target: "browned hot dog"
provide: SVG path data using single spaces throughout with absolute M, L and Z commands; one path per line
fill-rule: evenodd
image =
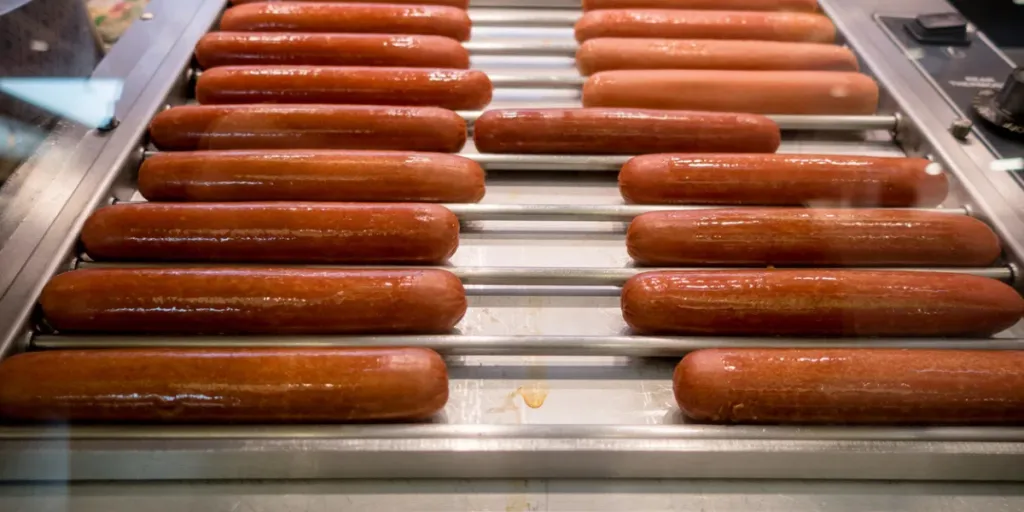
M 491 102 L 492 86 L 486 74 L 480 71 L 428 68 L 360 67 L 304 66 L 260 66 L 228 66 L 205 70 L 196 82 L 196 95 L 199 102 L 205 104 L 271 103 L 338 104 L 433 106 L 456 110 L 479 110 Z
M 818 8 L 818 0 L 583 0 L 583 11 L 606 9 L 648 9 L 652 8 L 669 9 L 696 9 L 746 11 L 778 11 L 815 12 Z
M 454 214 L 442 205 L 409 203 L 353 203 L 268 202 L 264 203 L 123 203 L 99 209 L 87 219 L 80 238 L 89 256 L 98 260 L 185 261 L 401 264 L 444 263 L 458 247 L 459 223 Z
M 140 193 L 149 201 L 350 201 L 449 202 L 458 203 L 479 201 L 485 193 L 485 176 L 479 164 L 466 158 L 451 154 L 386 151 L 275 150 L 271 151 L 227 151 L 163 152 L 146 159 L 139 170 L 138 185 Z
M 587 107 L 615 107 L 669 109 L 687 109 L 768 114 L 856 115 L 872 114 L 876 111 L 879 95 L 878 85 L 869 76 L 852 72 L 806 71 L 641 70 L 602 71 L 590 77 L 583 86 L 583 104 Z
M 159 112 L 150 123 L 150 135 L 154 144 L 161 150 L 257 149 L 368 149 L 458 152 L 466 141 L 466 122 L 453 111 L 434 107 L 408 107 L 341 105 L 189 105 L 176 107 Z
M 686 39 L 729 39 L 831 43 L 835 41 L 835 27 L 827 17 L 817 14 L 807 13 L 657 9 L 604 9 L 587 12 L 575 23 L 575 38 L 581 42 L 591 39 L 607 37 Z
M 619 191 L 628 202 L 650 204 L 814 205 L 891 206 L 935 206 L 944 201 L 948 191 L 947 177 L 937 164 L 932 165 L 925 159 L 827 155 L 724 154 L 718 155 L 655 154 L 637 156 L 626 162 L 619 174 Z
M 909 266 L 988 266 L 998 258 L 1001 250 L 998 237 L 985 223 L 965 215 L 905 210 L 781 208 L 711 209 L 649 212 L 636 217 L 630 225 L 626 241 L 629 254 L 638 264 L 656 266 L 744 265 Z
M 439 35 L 462 41 L 470 38 L 471 22 L 465 10 L 449 6 L 358 3 L 287 2 L 261 2 L 243 4 L 227 9 L 221 18 L 220 29 L 226 31 L 301 32 L 357 33 Z
M 70 422 L 251 423 L 333 422 L 415 420 L 427 418 L 445 406 L 448 394 L 447 372 L 443 360 L 433 351 L 417 348 L 210 348 L 202 349 L 64 350 L 15 355 L 0 363 L 0 418 L 19 421 Z
M 397 4 L 438 5 L 455 7 L 463 9 L 468 8 L 469 0 L 361 0 L 361 3 L 376 3 Z M 277 0 L 231 0 L 231 3 L 235 5 L 258 2 L 271 1 L 279 1 Z M 309 1 L 329 2 L 350 3 L 349 0 L 311 0 Z M 790 2 L 795 0 L 784 0 Z
M 1024 424 L 1024 351 L 853 349 L 768 349 L 711 349 L 696 351 L 686 356 L 674 371 L 674 390 L 677 403 L 686 415 L 696 420 L 716 423 L 839 424 L 963 424 L 967 425 Z
M 939 336 L 986 337 L 1007 329 L 1016 323 L 1024 312 L 1024 300 L 1013 288 L 993 279 L 969 275 L 933 272 L 808 269 L 804 270 L 752 270 L 653 271 L 640 274 L 627 281 L 622 292 L 622 308 L 625 321 L 637 332 L 651 334 L 764 336 Z
M 492 153 L 607 154 L 630 154 L 680 151 L 685 152 L 775 152 L 780 142 L 779 127 L 768 118 L 751 114 L 625 109 L 535 109 L 499 110 L 485 111 L 474 124 L 474 141 L 478 151 Z
M 200 66 L 206 69 L 229 65 L 290 65 L 435 67 L 457 69 L 469 68 L 469 52 L 456 40 L 443 36 L 417 35 L 318 33 L 229 32 L 211 32 L 202 37 L 196 47 L 195 54 Z
M 813 43 L 724 40 L 606 38 L 585 40 L 579 47 L 576 54 L 576 65 L 582 74 L 587 75 L 611 70 L 696 69 L 723 70 L 808 70 L 857 71 L 859 67 L 855 55 L 848 49 L 837 45 Z
M 57 275 L 46 285 L 40 299 L 47 322 L 60 332 L 88 332 L 212 334 L 340 334 L 445 333 L 454 327 L 466 312 L 465 289 L 452 273 L 437 269 L 372 270 L 249 268 L 124 268 L 78 270 Z

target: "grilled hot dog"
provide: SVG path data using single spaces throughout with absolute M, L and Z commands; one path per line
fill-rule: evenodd
M 450 154 L 383 151 L 275 150 L 271 151 L 229 151 L 163 152 L 146 159 L 139 170 L 138 185 L 140 193 L 149 201 L 325 201 L 478 202 L 486 191 L 484 172 L 479 164 L 466 158 Z
M 587 40 L 581 44 L 576 53 L 576 64 L 582 74 L 589 75 L 602 71 L 614 70 L 693 69 L 728 70 L 808 70 L 857 71 L 859 67 L 855 55 L 848 49 L 837 45 L 809 43 L 759 41 L 674 39 L 598 38 Z
M 257 349 L 214 348 L 204 349 L 67 350 L 18 354 L 0 363 L 0 417 L 23 421 L 155 422 L 166 423 L 204 422 L 233 423 L 257 422 L 268 423 L 418 420 L 431 416 L 445 406 L 448 394 L 447 372 L 443 360 L 433 351 L 416 348 L 275 348 Z
M 269 203 L 125 203 L 101 208 L 90 216 L 83 227 L 81 238 L 89 257 L 99 260 L 269 262 L 296 262 L 398 264 L 444 263 L 455 251 L 458 244 L 459 223 L 454 214 L 442 205 L 407 203 Z
M 199 102 L 205 104 L 274 103 L 351 104 L 433 106 L 456 110 L 479 110 L 491 102 L 492 86 L 486 74 L 481 71 L 427 68 L 297 66 L 228 66 L 211 69 L 202 73 L 196 84 L 196 95 Z
M 878 104 L 879 92 L 877 84 L 868 76 L 853 72 L 805 71 L 731 71 L 709 70 L 651 70 L 645 71 L 623 70 L 600 72 L 590 77 L 583 86 L 583 104 L 587 107 L 614 107 L 668 109 L 686 109 L 767 114 L 854 115 L 875 113 Z
M 158 113 L 149 125 L 152 142 L 161 150 L 256 149 L 371 149 L 450 152 L 458 152 L 466 141 L 466 125 L 462 118 L 450 110 L 432 107 L 351 106 L 347 105 L 216 105 L 190 106 L 175 107 Z
M 988 266 L 1000 256 L 1000 242 L 995 233 L 982 221 L 963 215 L 902 210 L 777 208 L 744 208 L 649 212 L 636 217 L 630 225 L 626 241 L 629 254 L 638 264 L 660 266 L 710 265 L 755 265 L 942 266 Z
M 196 47 L 195 56 L 203 69 L 231 65 L 288 65 L 433 67 L 457 69 L 469 68 L 469 52 L 457 41 L 448 37 L 423 35 L 316 33 L 232 32 L 211 32 L 202 37 Z
M 378 3 L 395 4 L 438 5 L 455 7 L 463 9 L 468 8 L 469 0 L 361 0 L 361 3 Z M 250 3 L 272 1 L 278 0 L 231 0 L 231 3 L 235 5 Z M 312 1 L 328 2 L 351 3 L 347 0 L 314 0 Z
M 1024 351 L 910 350 L 880 349 L 711 349 L 696 351 L 686 356 L 674 371 L 674 393 L 679 406 L 687 416 L 702 421 L 721 423 L 836 424 L 948 424 L 987 425 L 1024 423 Z
M 625 163 L 619 174 L 619 189 L 627 202 L 649 204 L 812 205 L 892 206 L 936 206 L 944 200 L 948 191 L 947 179 L 941 168 L 923 159 L 828 155 L 723 154 L 719 155 L 656 154 L 636 156 Z
M 622 292 L 622 308 L 625 321 L 637 332 L 651 334 L 765 336 L 942 336 L 985 337 L 1009 328 L 1024 314 L 1024 300 L 1013 288 L 996 280 L 970 275 L 933 272 L 807 269 L 803 270 L 752 270 L 654 271 L 640 274 L 627 281 Z
M 40 300 L 46 320 L 60 332 L 175 333 L 184 334 L 350 334 L 445 333 L 454 327 L 465 313 L 467 307 L 464 288 L 458 278 L 446 271 L 433 269 L 369 270 L 250 268 L 126 268 L 78 270 L 57 275 L 44 288 Z
M 226 31 L 359 33 L 434 35 L 449 37 L 463 42 L 470 37 L 471 23 L 465 10 L 449 6 L 358 3 L 291 2 L 260 2 L 234 6 L 226 10 L 221 18 L 220 29 Z
M 723 152 L 775 152 L 780 142 L 779 128 L 772 120 L 758 115 L 745 114 L 625 109 L 522 109 L 518 110 L 490 110 L 483 113 L 474 124 L 474 141 L 478 151 L 492 153 L 607 154 L 629 154 L 679 151 L 684 152 L 718 151 Z
M 582 42 L 590 39 L 608 37 L 686 39 L 728 39 L 832 43 L 835 39 L 835 27 L 829 19 L 819 14 L 774 12 L 650 9 L 604 9 L 587 12 L 575 23 L 576 40 Z
M 653 8 L 668 9 L 695 9 L 746 11 L 776 11 L 815 12 L 818 8 L 817 0 L 583 0 L 582 6 L 584 11 L 604 9 L 649 9 Z

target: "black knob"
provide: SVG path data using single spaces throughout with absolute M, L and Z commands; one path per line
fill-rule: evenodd
M 1001 89 L 984 89 L 975 96 L 972 105 L 975 114 L 1005 136 L 1019 138 L 1024 138 L 1024 67 L 1018 67 L 1012 71 Z

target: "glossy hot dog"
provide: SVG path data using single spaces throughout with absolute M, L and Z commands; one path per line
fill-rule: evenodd
M 409 203 L 353 203 L 267 202 L 258 203 L 123 203 L 99 209 L 88 218 L 80 236 L 88 256 L 98 260 L 196 261 L 236 262 L 406 264 L 444 263 L 458 247 L 459 222 L 454 214 L 442 205 Z
M 696 351 L 686 356 L 674 371 L 674 390 L 677 403 L 687 416 L 700 421 L 720 423 L 835 424 L 960 424 L 971 425 L 1024 424 L 1024 351 L 853 349 L 768 349 L 711 349 Z
M 629 254 L 638 264 L 654 266 L 749 265 L 901 266 L 978 267 L 991 265 L 999 256 L 1001 250 L 999 238 L 985 223 L 965 215 L 906 210 L 782 208 L 711 209 L 649 212 L 636 217 L 629 226 L 626 243 Z
M 18 354 L 0 363 L 0 417 L 19 421 L 72 422 L 247 423 L 275 423 L 415 420 L 428 418 L 445 406 L 448 394 L 447 372 L 443 360 L 433 351 L 416 348 L 211 348 L 203 349 L 66 350 Z
M 817 0 L 583 0 L 582 6 L 584 11 L 604 9 L 649 9 L 653 8 L 666 9 L 695 9 L 746 11 L 776 11 L 815 12 L 818 8 Z
M 77 270 L 57 275 L 44 288 L 40 300 L 47 322 L 60 332 L 175 333 L 184 334 L 351 334 L 446 333 L 454 327 L 465 313 L 467 307 L 463 285 L 452 273 L 436 269 L 375 270 L 249 268 L 126 268 Z
M 361 3 L 378 3 L 395 4 L 438 5 L 455 7 L 463 9 L 468 8 L 469 0 L 361 0 Z M 276 0 L 231 0 L 231 3 L 235 5 L 250 3 L 270 1 L 278 1 Z M 327 2 L 351 3 L 347 0 L 314 0 L 312 1 Z M 787 2 L 791 2 L 796 0 L 783 0 Z
M 196 94 L 198 102 L 205 104 L 284 103 L 315 104 L 357 104 L 380 105 L 433 106 L 456 110 L 478 110 L 490 103 L 493 88 L 486 74 L 480 71 L 428 68 L 360 67 L 304 66 L 260 66 L 227 66 L 206 70 L 196 81 Z
M 604 9 L 587 12 L 575 23 L 575 34 L 577 41 L 608 37 L 686 39 L 727 39 L 832 43 L 835 39 L 835 27 L 827 17 L 818 14 L 806 13 L 658 9 Z
M 146 159 L 139 170 L 138 185 L 140 193 L 150 201 L 321 201 L 478 202 L 485 194 L 485 175 L 479 164 L 466 158 L 451 154 L 386 151 L 275 150 L 271 151 L 229 151 L 163 152 Z
M 640 274 L 627 281 L 622 292 L 622 308 L 625 321 L 637 332 L 649 334 L 764 336 L 915 336 L 987 337 L 1013 326 L 1024 312 L 1024 300 L 1012 287 L 995 280 L 971 275 L 929 272 L 808 269 L 804 270 L 750 270 L 654 271 Z
M 195 56 L 203 69 L 231 65 L 290 65 L 435 67 L 457 69 L 469 68 L 469 52 L 456 40 L 441 36 L 376 34 L 243 32 L 211 32 L 202 37 L 196 47 Z
M 849 49 L 836 45 L 812 43 L 726 40 L 607 38 L 589 39 L 581 44 L 576 53 L 576 65 L 582 74 L 589 75 L 602 71 L 615 70 L 691 69 L 731 70 L 809 70 L 854 71 L 859 69 L 856 57 Z
M 878 85 L 869 76 L 853 72 L 803 71 L 646 70 L 602 71 L 590 77 L 584 85 L 582 100 L 585 107 L 612 107 L 670 109 L 686 109 L 767 114 L 852 115 L 872 114 L 876 111 L 879 95 Z
M 357 33 L 435 35 L 448 37 L 462 41 L 470 38 L 471 22 L 465 10 L 449 6 L 358 3 L 287 2 L 262 2 L 244 4 L 227 9 L 221 18 L 220 29 L 226 31 L 299 32 Z
M 716 151 L 721 152 L 775 152 L 780 142 L 779 127 L 769 119 L 758 115 L 746 114 L 626 109 L 537 109 L 499 110 L 485 111 L 474 124 L 474 141 L 478 151 L 492 153 L 607 154 L 627 154 L 681 151 L 686 152 Z
M 619 174 L 619 187 L 622 195 L 628 202 L 646 204 L 706 204 L 822 206 L 833 205 L 868 206 L 935 206 L 944 201 L 948 191 L 947 177 L 937 164 L 930 165 L 927 159 L 828 155 L 722 154 L 718 155 L 654 154 L 637 156 L 626 162 Z
M 434 107 L 411 107 L 328 105 L 190 105 L 176 107 L 159 112 L 150 123 L 150 135 L 153 143 L 161 150 L 269 149 L 368 149 L 458 152 L 466 141 L 466 122 L 453 111 Z

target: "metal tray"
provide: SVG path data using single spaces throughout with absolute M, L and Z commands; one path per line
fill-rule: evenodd
M 409 478 L 586 478 L 590 477 L 1024 480 L 1024 428 L 963 428 L 731 427 L 688 424 L 675 407 L 669 378 L 680 353 L 704 346 L 820 345 L 1014 349 L 1023 345 L 1015 328 L 992 340 L 789 340 L 782 338 L 642 338 L 629 335 L 621 317 L 616 285 L 633 272 L 624 245 L 625 222 L 638 209 L 622 206 L 614 174 L 623 157 L 480 155 L 469 145 L 463 153 L 488 167 L 487 194 L 481 206 L 454 206 L 465 222 L 460 247 L 450 264 L 466 279 L 471 291 L 469 311 L 454 335 L 409 337 L 250 337 L 242 338 L 68 337 L 9 331 L 5 346 L 24 344 L 40 349 L 127 346 L 242 344 L 415 344 L 437 348 L 448 356 L 452 396 L 443 413 L 428 424 L 408 425 L 306 426 L 0 426 L 0 479 L 66 479 Z M 564 49 L 572 46 L 571 10 L 473 9 L 473 66 L 503 78 L 492 107 L 579 105 L 578 78 Z M 111 199 L 139 200 L 129 182 L 143 153 L 138 134 L 107 161 L 101 158 L 88 171 L 99 180 L 68 217 L 59 218 L 35 250 L 49 258 L 34 262 L 37 279 L 24 285 L 17 320 L 25 322 L 44 279 L 68 263 L 81 221 L 91 209 Z M 891 130 L 904 142 L 918 132 L 891 103 L 880 115 L 857 119 L 789 119 L 797 129 L 851 121 L 846 130 L 787 132 L 781 152 L 903 156 Z M 969 187 L 961 187 L 944 209 L 992 218 L 994 209 Z M 159 104 L 185 102 L 184 88 L 163 84 L 168 99 L 150 103 L 149 113 L 120 128 L 137 134 Z M 1008 242 L 1010 258 L 1002 267 L 966 270 L 1014 282 L 1015 246 Z M 164 60 L 161 77 L 183 77 L 189 57 L 179 51 Z M 936 155 L 957 178 L 961 170 Z M 924 142 L 911 148 L 917 154 L 930 151 Z M 154 6 L 167 8 L 168 0 L 155 0 Z

